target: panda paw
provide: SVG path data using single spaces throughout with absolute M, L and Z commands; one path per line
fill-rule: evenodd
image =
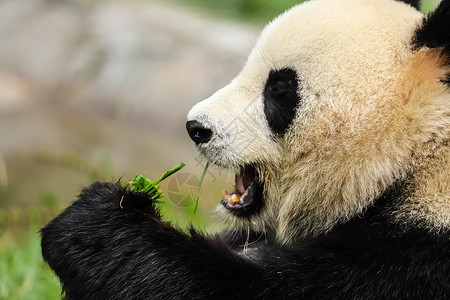
M 147 194 L 142 192 L 132 191 L 127 187 L 118 182 L 119 183 L 103 182 L 95 182 L 88 187 L 83 189 L 79 197 L 78 202 L 87 206 L 91 206 L 100 213 L 107 211 L 114 211 L 118 214 L 125 214 L 140 218 L 149 219 L 160 219 L 160 213 L 155 201 Z

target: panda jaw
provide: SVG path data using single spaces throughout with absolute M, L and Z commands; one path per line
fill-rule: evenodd
M 227 210 L 239 217 L 248 217 L 259 212 L 263 205 L 263 185 L 260 181 L 255 167 L 248 165 L 240 168 L 240 172 L 235 175 L 235 189 L 230 193 L 224 192 L 222 196 L 221 203 Z M 230 202 L 232 197 L 239 199 L 239 202 L 234 204 Z

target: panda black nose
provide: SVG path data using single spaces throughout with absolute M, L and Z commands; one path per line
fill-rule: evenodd
M 211 130 L 203 125 L 199 122 L 194 120 L 190 121 L 186 121 L 186 128 L 190 137 L 194 142 L 198 144 L 202 143 L 206 143 L 211 139 L 212 135 L 212 130 Z

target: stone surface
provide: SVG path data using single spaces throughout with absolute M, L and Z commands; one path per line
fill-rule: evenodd
M 184 130 L 185 117 L 190 107 L 230 81 L 242 67 L 248 53 L 257 37 L 258 30 L 250 26 L 212 18 L 186 8 L 148 1 L 14 0 L 1 0 L 0 8 L 0 154 L 2 158 L 0 190 L 0 206 L 38 204 L 46 191 L 53 193 L 59 198 L 70 201 L 81 186 L 91 181 L 87 172 L 74 163 L 68 163 L 60 157 L 72 155 L 79 164 L 90 164 L 108 179 L 131 176 L 138 172 L 154 173 L 156 178 L 163 171 L 183 160 L 189 165 L 184 170 L 199 177 L 203 166 L 193 158 L 192 144 Z M 217 173 L 209 172 L 210 189 L 216 203 L 219 196 L 218 186 L 223 184 Z

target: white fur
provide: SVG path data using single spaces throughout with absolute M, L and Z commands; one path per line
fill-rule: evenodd
M 253 228 L 274 234 L 280 242 L 288 243 L 305 236 L 326 232 L 339 222 L 343 222 L 363 210 L 394 181 L 405 177 L 411 170 L 410 161 L 412 153 L 421 144 L 420 139 L 429 140 L 429 136 L 414 137 L 410 131 L 425 124 L 411 121 L 403 106 L 407 94 L 415 89 L 401 84 L 405 69 L 412 58 L 410 43 L 415 29 L 423 17 L 421 13 L 409 6 L 393 0 L 314 0 L 294 7 L 275 19 L 264 29 L 243 70 L 230 84 L 193 107 L 188 116 L 188 120 L 198 120 L 214 131 L 213 140 L 198 147 L 200 154 L 217 165 L 234 170 L 247 163 L 257 163 L 265 181 L 265 206 L 261 213 L 252 217 L 249 223 Z M 287 67 L 296 70 L 299 80 L 299 94 L 302 100 L 295 119 L 287 134 L 281 139 L 273 135 L 266 121 L 263 109 L 263 89 L 270 70 Z M 227 221 L 236 225 L 241 222 L 219 207 Z M 448 118 L 429 130 L 432 132 L 448 123 Z M 411 89 L 399 94 L 399 89 Z

